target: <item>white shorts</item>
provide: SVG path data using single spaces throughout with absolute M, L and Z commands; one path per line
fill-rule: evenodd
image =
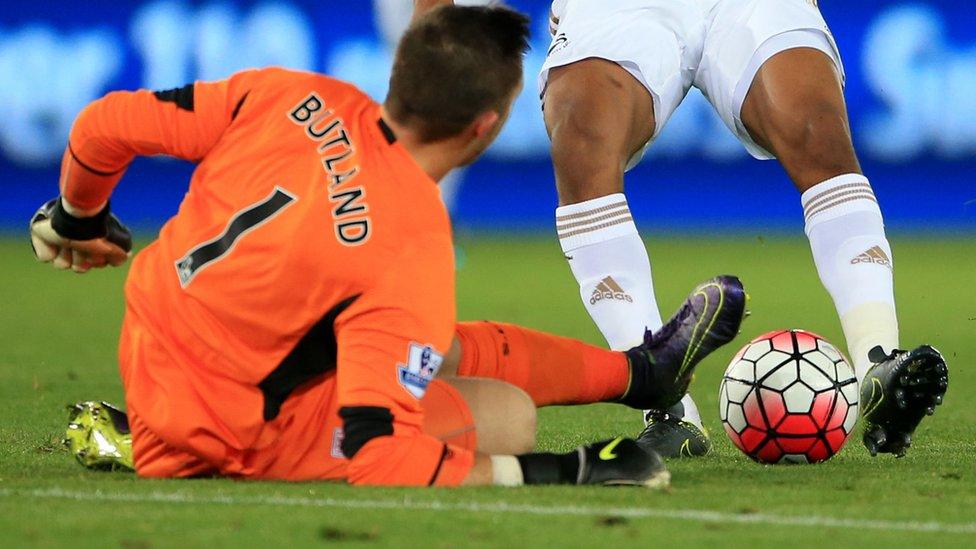
M 658 135 L 692 86 L 697 87 L 710 102 L 724 122 L 755 158 L 770 159 L 775 157 L 753 141 L 739 118 L 742 105 L 756 73 L 767 60 L 778 53 L 792 48 L 807 47 L 821 50 L 832 59 L 843 77 L 843 68 L 837 46 L 814 0 L 554 0 L 549 25 L 554 37 L 539 77 L 540 97 L 544 97 L 548 74 L 551 69 L 589 58 L 602 58 L 617 63 L 646 87 L 653 98 L 656 127 L 651 142 Z M 629 160 L 628 170 L 644 156 L 642 151 Z

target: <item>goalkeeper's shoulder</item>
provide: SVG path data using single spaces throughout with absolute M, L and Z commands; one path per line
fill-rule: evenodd
M 310 91 L 328 95 L 333 102 L 343 98 L 372 101 L 367 94 L 354 84 L 327 74 L 310 71 L 274 66 L 258 69 L 252 69 L 239 72 L 229 78 L 230 86 L 245 89 L 248 93 L 259 92 L 266 92 L 275 98 L 281 97 L 283 91 L 293 89 L 304 98 Z

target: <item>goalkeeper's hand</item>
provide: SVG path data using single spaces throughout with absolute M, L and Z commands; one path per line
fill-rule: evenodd
M 632 439 L 620 437 L 580 447 L 574 451 L 564 454 L 539 453 L 527 454 L 516 457 L 521 467 L 523 484 L 566 484 L 611 486 L 618 485 L 629 485 L 662 488 L 669 486 L 670 474 L 661 458 L 655 452 L 643 449 Z
M 35 256 L 41 262 L 52 263 L 55 268 L 63 270 L 69 269 L 81 274 L 92 268 L 101 268 L 107 265 L 118 266 L 123 264 L 129 256 L 132 246 L 131 232 L 110 211 L 108 204 L 96 213 L 89 215 L 76 211 L 70 212 L 65 207 L 61 198 L 55 198 L 42 205 L 30 220 L 30 237 Z

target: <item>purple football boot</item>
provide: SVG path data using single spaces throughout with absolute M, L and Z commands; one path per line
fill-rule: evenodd
M 695 367 L 705 356 L 735 338 L 746 315 L 747 296 L 739 279 L 733 276 L 719 276 L 698 286 L 668 323 L 656 333 L 646 332 L 644 344 L 627 351 L 631 366 L 631 385 L 621 402 L 636 408 L 645 409 L 645 428 L 636 440 L 642 448 L 653 451 L 666 458 L 704 456 L 711 450 L 711 443 L 697 413 L 687 414 L 681 401 L 692 379 Z
M 723 275 L 707 281 L 696 288 L 672 318 L 656 333 L 646 331 L 644 343 L 626 352 L 631 366 L 631 384 L 620 402 L 637 409 L 666 410 L 679 402 L 686 393 L 698 363 L 713 351 L 736 338 L 745 315 L 747 298 L 740 280 L 733 276 Z

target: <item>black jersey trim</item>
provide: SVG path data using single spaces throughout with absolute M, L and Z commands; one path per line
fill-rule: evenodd
M 249 92 L 246 92 L 241 98 L 236 105 L 232 113 L 232 121 L 235 120 L 249 95 Z
M 388 124 L 381 117 L 377 122 L 379 127 L 385 138 L 388 144 L 392 145 L 396 142 L 397 138 L 395 134 Z
M 161 101 L 175 103 L 178 108 L 191 112 L 194 112 L 194 84 L 191 83 L 179 88 L 154 92 L 154 96 Z
M 430 480 L 428 483 L 428 486 L 433 486 L 437 479 L 442 468 L 444 462 L 448 456 L 450 452 L 448 445 L 445 443 L 438 463 Z
M 333 307 L 314 325 L 306 333 L 287 356 L 282 361 L 258 386 L 262 391 L 264 398 L 263 418 L 268 422 L 278 417 L 281 406 L 295 389 L 314 378 L 335 370 L 337 366 L 337 341 L 334 328 L 337 317 L 358 299 L 361 294 L 357 294 L 342 301 Z
M 344 456 L 348 459 L 352 459 L 366 443 L 375 438 L 392 435 L 394 417 L 389 409 L 384 407 L 363 406 L 355 407 L 341 407 L 338 412 L 343 421 L 343 436 L 340 446 Z

